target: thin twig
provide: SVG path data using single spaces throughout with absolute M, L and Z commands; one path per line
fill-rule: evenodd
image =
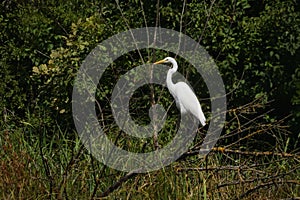
M 106 191 L 99 195 L 101 196 L 98 197 L 105 197 L 107 196 L 121 186 L 124 182 L 133 177 L 137 175 L 137 173 L 131 172 L 128 173 L 124 176 L 119 179 L 119 180 L 109 187 Z
M 182 40 L 181 34 L 182 36 L 182 30 L 183 24 L 182 26 L 184 13 L 185 12 L 186 0 L 184 0 L 183 3 L 181 15 L 180 22 L 180 31 L 179 29 L 180 36 L 179 34 L 178 48 L 176 54 L 175 59 L 176 57 L 179 53 L 181 44 L 181 38 Z
M 211 150 L 214 152 L 228 153 L 233 154 L 247 155 L 256 156 L 272 156 L 285 157 L 300 158 L 300 155 L 296 154 L 292 154 L 283 152 L 272 152 L 268 151 L 264 152 L 254 152 L 246 151 L 234 150 L 228 149 L 221 147 L 216 147 Z
M 215 2 L 215 0 L 213 0 L 210 5 L 209 11 L 208 12 L 206 21 L 203 29 L 198 41 L 198 44 L 195 49 L 195 51 L 197 47 L 198 49 L 198 46 L 200 43 L 205 32 L 209 21 L 212 13 L 212 9 Z
M 40 54 L 49 59 L 51 59 L 51 57 L 42 52 L 38 50 L 35 50 L 36 52 Z
M 127 19 L 124 14 L 121 8 L 118 0 L 114 1 L 116 2 L 118 10 L 119 10 L 124 21 L 127 27 L 128 28 L 132 38 L 136 47 L 136 49 L 143 64 L 145 64 L 145 62 L 141 53 L 137 45 L 137 43 L 134 36 L 130 26 Z
M 261 183 L 260 185 L 256 186 L 255 187 L 248 190 L 242 194 L 238 197 L 237 196 L 236 200 L 239 200 L 243 198 L 260 189 L 265 187 L 269 187 L 275 184 L 279 184 L 286 183 L 300 185 L 300 182 L 296 180 L 282 180 L 276 181 L 278 182 L 271 180 L 273 181 L 270 181 L 266 183 Z

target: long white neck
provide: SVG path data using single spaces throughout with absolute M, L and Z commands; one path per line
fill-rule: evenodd
M 170 91 L 173 92 L 175 88 L 175 85 L 172 80 L 172 75 L 177 71 L 178 67 L 177 63 L 173 58 L 170 62 L 172 63 L 172 68 L 168 70 L 167 77 L 167 85 Z

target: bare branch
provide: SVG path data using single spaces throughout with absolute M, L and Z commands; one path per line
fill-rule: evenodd
M 99 197 L 105 197 L 107 196 L 114 191 L 120 187 L 124 182 L 133 177 L 136 175 L 137 175 L 137 173 L 131 172 L 129 172 L 129 173 L 122 177 L 116 182 L 112 185 L 104 192 L 102 194 L 101 193 Z

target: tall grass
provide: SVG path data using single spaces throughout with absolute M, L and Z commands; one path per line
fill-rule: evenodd
M 277 199 L 300 197 L 300 168 L 299 157 L 287 157 L 276 155 L 243 155 L 234 152 L 228 153 L 220 151 L 213 151 L 204 159 L 194 155 L 188 156 L 160 170 L 149 173 L 132 176 L 108 193 L 107 199 L 229 199 Z M 126 174 L 104 166 L 89 154 L 83 147 L 75 131 L 70 132 L 61 129 L 58 125 L 51 131 L 45 128 L 36 129 L 28 124 L 20 128 L 5 126 L 1 130 L 0 141 L 1 148 L 0 153 L 0 199 L 99 199 L 107 189 L 120 180 Z M 286 146 L 282 145 L 282 149 L 286 151 Z M 286 145 L 288 141 L 282 144 Z

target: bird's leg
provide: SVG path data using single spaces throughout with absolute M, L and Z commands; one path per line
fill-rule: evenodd
M 180 127 L 181 117 L 181 113 L 179 113 L 178 116 L 176 123 L 176 131 L 178 131 Z
M 159 149 L 158 138 L 157 136 L 157 132 L 154 132 L 153 138 L 154 146 L 155 150 Z

